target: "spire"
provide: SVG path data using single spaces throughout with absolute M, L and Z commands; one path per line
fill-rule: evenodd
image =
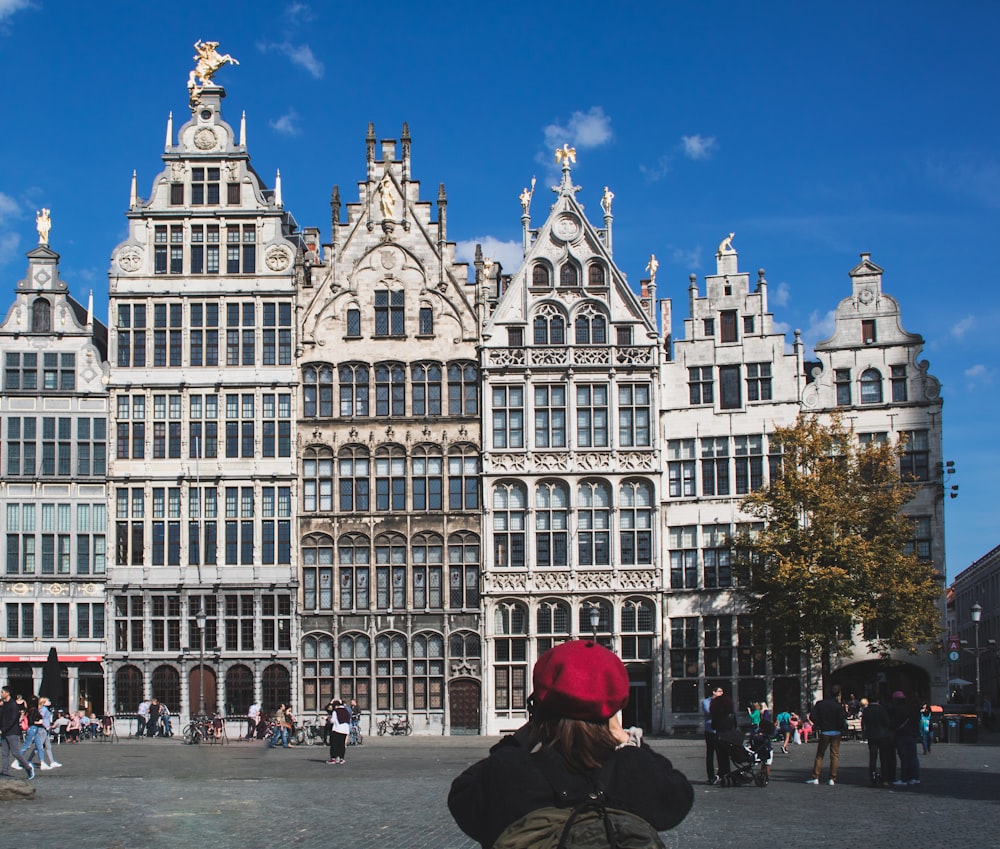
M 274 195 L 274 202 L 275 206 L 280 208 L 283 207 L 280 170 L 279 168 L 276 172 Z
M 555 157 L 557 164 L 561 163 L 562 169 L 562 175 L 559 187 L 553 187 L 553 191 L 561 195 L 567 195 L 579 191 L 580 187 L 574 186 L 572 182 L 570 165 L 576 162 L 576 150 L 565 143 L 562 148 L 555 151 Z
M 136 170 L 133 170 L 131 181 L 130 192 L 129 208 L 133 209 L 138 206 L 137 183 L 137 179 Z
M 246 114 L 244 109 L 242 114 L 240 126 L 239 143 L 240 146 L 246 148 Z
M 173 132 L 172 111 L 168 113 L 168 118 L 166 130 L 165 145 L 165 150 L 169 151 L 173 144 Z
M 86 324 L 88 330 L 93 330 L 93 290 L 91 289 L 89 293 Z

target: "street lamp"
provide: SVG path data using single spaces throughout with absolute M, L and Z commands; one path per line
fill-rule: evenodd
M 591 602 L 589 609 L 589 620 L 592 630 L 593 640 L 596 644 L 597 641 L 597 630 L 600 623 L 600 608 Z
M 982 607 L 977 601 L 972 607 L 970 612 L 972 621 L 974 626 L 975 640 L 975 705 L 977 716 L 980 714 L 980 701 L 981 697 L 980 688 L 981 684 L 980 671 L 980 622 L 982 614 Z
M 205 640 L 205 629 L 207 618 L 203 607 L 200 607 L 196 617 L 196 621 L 199 629 L 200 637 L 199 683 L 199 716 L 205 716 L 204 681 L 204 662 Z

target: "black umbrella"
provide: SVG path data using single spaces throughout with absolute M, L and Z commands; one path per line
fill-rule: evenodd
M 49 698 L 53 705 L 58 705 L 62 697 L 61 665 L 59 661 L 56 647 L 51 647 L 43 668 L 43 673 L 38 695 Z

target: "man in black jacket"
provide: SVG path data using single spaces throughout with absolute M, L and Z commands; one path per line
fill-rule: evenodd
M 35 776 L 34 767 L 20 754 L 21 744 L 20 710 L 17 703 L 12 699 L 9 687 L 5 686 L 0 689 L 0 747 L 2 747 L 2 768 L 0 776 L 11 777 L 10 768 L 12 755 L 27 773 L 27 779 L 32 780 Z
M 832 685 L 831 695 L 816 702 L 809 716 L 818 738 L 818 746 L 811 776 L 806 783 L 818 785 L 825 751 L 830 748 L 830 777 L 828 782 L 831 786 L 836 784 L 839 762 L 839 749 L 842 736 L 846 729 L 846 714 L 840 700 L 841 690 L 840 685 Z

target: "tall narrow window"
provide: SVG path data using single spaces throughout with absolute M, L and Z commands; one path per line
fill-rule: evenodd
M 905 402 L 908 400 L 907 385 L 907 365 L 892 365 L 890 375 L 891 383 L 892 401 L 895 403 Z
M 519 484 L 497 485 L 493 493 L 493 537 L 495 565 L 498 567 L 525 568 L 525 537 L 526 495 L 524 487 Z
M 861 385 L 861 404 L 876 404 L 881 403 L 883 399 L 882 376 L 880 372 L 872 367 L 862 372 L 860 381 Z
M 837 406 L 850 406 L 852 402 L 851 383 L 851 369 L 835 369 L 834 381 L 836 388 L 836 400 Z
M 724 343 L 738 342 L 737 312 L 733 310 L 721 311 L 720 318 L 720 341 Z

